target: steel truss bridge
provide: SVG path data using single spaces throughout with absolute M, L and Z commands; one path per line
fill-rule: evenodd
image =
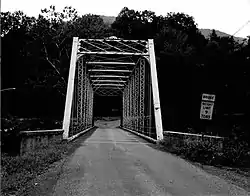
M 163 132 L 157 74 L 154 47 L 154 43 L 152 39 L 147 40 L 126 40 L 114 38 L 100 39 L 80 39 L 74 36 L 73 40 L 71 57 L 66 100 L 63 124 L 63 128 L 64 132 L 63 137 L 66 139 L 73 137 L 83 131 L 93 127 L 93 102 L 94 96 L 120 96 L 123 101 L 123 109 L 122 114 L 121 127 L 158 141 L 163 139 Z

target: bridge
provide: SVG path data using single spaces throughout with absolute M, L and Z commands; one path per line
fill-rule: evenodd
M 71 155 L 56 164 L 54 170 L 51 169 L 39 179 L 29 195 L 72 195 L 76 196 L 89 195 L 125 195 L 129 196 L 139 195 L 162 196 L 190 196 L 199 195 L 208 196 L 237 195 L 249 195 L 245 190 L 211 174 L 185 160 L 166 152 L 162 151 L 150 142 L 135 135 L 136 134 L 155 142 L 163 141 L 163 133 L 156 64 L 153 39 L 147 41 L 141 40 L 101 39 L 80 39 L 76 37 L 73 40 L 63 125 L 63 130 L 59 130 L 59 134 L 63 133 L 63 138 L 69 141 L 88 131 L 89 136 L 77 138 L 78 146 Z M 97 96 L 102 97 L 119 97 L 122 101 L 122 115 L 121 120 L 108 121 L 104 119 L 95 120 L 93 112 L 94 100 Z M 168 132 L 167 139 L 171 138 L 171 134 L 182 135 L 196 138 L 201 136 L 194 134 Z
M 123 105 L 122 109 L 121 128 L 132 131 L 151 140 L 159 141 L 163 139 L 163 133 L 158 85 L 154 44 L 152 38 L 147 41 L 143 40 L 125 40 L 116 38 L 100 39 L 80 39 L 74 36 L 72 48 L 70 67 L 67 90 L 65 109 L 63 124 L 63 138 L 66 139 L 73 137 L 79 133 L 93 127 L 93 101 L 95 96 L 118 96 L 122 101 Z

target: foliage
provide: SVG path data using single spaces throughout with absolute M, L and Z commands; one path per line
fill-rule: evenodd
M 62 12 L 56 11 L 55 6 L 50 6 L 49 8 L 43 9 L 37 18 L 27 16 L 21 11 L 12 13 L 8 12 L 1 12 L 2 34 L 2 46 L 4 49 L 2 53 L 2 72 L 4 73 L 2 79 L 2 88 L 16 87 L 15 95 L 17 100 L 24 105 L 29 105 L 29 97 L 25 98 L 25 94 L 31 94 L 26 92 L 32 92 L 36 98 L 38 103 L 42 104 L 46 108 L 44 101 L 42 97 L 46 96 L 54 102 L 55 107 L 53 111 L 57 110 L 58 114 L 62 112 L 61 108 L 65 98 L 71 51 L 72 40 L 74 36 L 86 38 L 103 38 L 110 35 L 110 30 L 99 16 L 90 14 L 79 16 L 76 10 L 71 7 L 65 7 Z M 18 111 L 22 110 L 19 105 L 15 109 L 12 103 L 8 103 L 10 93 L 4 93 L 4 101 L 9 107 L 3 113 L 4 115 L 11 110 L 16 112 L 11 115 L 19 115 Z M 40 100 L 36 94 L 43 91 L 43 95 Z M 46 115 L 51 115 L 52 111 L 48 110 Z M 54 100 L 61 95 L 60 100 Z M 33 117 L 32 112 L 29 117 Z
M 224 114 L 243 113 L 246 117 L 250 115 L 250 106 L 248 101 L 250 97 L 250 87 L 249 83 L 250 73 L 249 65 L 250 61 L 250 41 L 240 44 L 231 37 L 219 37 L 213 30 L 208 40 L 200 33 L 194 18 L 184 13 L 168 13 L 164 16 L 158 16 L 153 12 L 148 10 L 138 11 L 124 7 L 118 15 L 112 25 L 105 24 L 100 16 L 89 14 L 80 16 L 74 7 L 65 7 L 62 12 L 58 12 L 53 5 L 43 10 L 37 18 L 26 16 L 23 12 L 19 11 L 13 13 L 7 12 L 1 12 L 2 35 L 2 77 L 2 88 L 15 87 L 30 92 L 34 89 L 47 95 L 58 114 L 62 112 L 59 108 L 63 107 L 65 97 L 67 80 L 69 68 L 72 39 L 75 35 L 84 38 L 103 38 L 112 35 L 127 39 L 145 39 L 154 38 L 159 82 L 160 89 L 166 88 L 168 93 L 164 90 L 160 90 L 162 102 L 163 117 L 167 123 L 163 127 L 179 130 L 187 126 L 199 127 L 200 95 L 205 92 L 216 94 L 216 119 L 222 118 Z M 37 102 L 42 103 L 44 97 L 36 95 Z M 189 111 L 190 115 L 182 115 L 182 111 Z M 28 101 L 22 99 L 21 103 L 29 104 L 30 100 Z M 19 106 L 11 109 L 20 112 Z M 188 95 L 184 102 L 183 95 Z M 48 110 L 48 115 L 53 112 Z
M 198 162 L 203 164 L 221 166 L 226 166 L 244 168 L 249 168 L 250 152 L 250 147 L 248 143 L 244 140 L 232 139 L 226 139 L 223 143 L 223 147 L 211 141 L 207 140 L 187 138 L 182 141 L 179 140 L 173 143 L 174 140 L 164 140 L 161 144 L 166 151 L 176 154 L 194 162 Z
M 72 39 L 75 36 L 90 38 L 104 37 L 109 34 L 108 28 L 100 17 L 96 15 L 87 14 L 80 17 L 75 9 L 71 7 L 65 7 L 62 13 L 56 11 L 54 6 L 50 6 L 50 9 L 42 9 L 38 18 L 31 18 L 25 15 L 20 11 L 12 14 L 8 12 L 0 14 L 3 25 L 3 48 L 5 48 L 3 55 L 3 64 L 5 69 L 12 70 L 17 70 L 17 68 L 13 67 L 16 63 L 9 61 L 12 54 L 16 48 L 16 53 L 13 54 L 19 57 L 18 61 L 22 61 L 23 67 L 27 68 L 23 70 L 18 69 L 19 73 L 25 77 L 25 82 L 21 80 L 20 76 L 14 79 L 13 86 L 17 86 L 20 81 L 23 84 L 34 86 L 35 85 L 49 85 L 64 94 L 65 94 L 66 81 L 71 49 Z M 4 78 L 3 86 L 8 86 L 10 83 L 7 78 Z M 51 81 L 50 77 L 53 77 L 55 81 Z M 21 43 L 16 42 L 17 40 L 21 40 Z
M 7 154 L 2 154 L 1 159 L 1 166 L 2 164 L 1 173 L 1 191 L 3 195 L 8 194 L 13 192 L 14 193 L 24 186 L 38 174 L 43 171 L 52 163 L 62 158 L 62 157 L 67 151 L 71 147 L 66 142 L 52 141 L 49 146 L 45 146 L 41 145 L 37 147 L 35 151 L 29 152 L 21 156 L 10 156 Z
M 21 119 L 14 117 L 9 116 L 11 117 L 5 118 L 1 118 L 1 149 L 2 153 L 6 153 L 10 155 L 15 155 L 19 154 L 20 150 L 20 144 L 21 140 L 20 135 L 19 136 L 20 131 L 27 131 L 42 130 L 61 129 L 62 127 L 62 122 L 57 120 L 47 119 L 43 118 L 43 119 L 39 118 L 27 119 Z
M 215 113 L 212 122 L 219 125 L 219 134 L 226 136 L 230 135 L 234 132 L 233 125 L 239 123 L 242 128 L 234 133 L 237 137 L 227 140 L 222 151 L 214 143 L 188 139 L 175 143 L 164 141 L 165 148 L 169 151 L 185 157 L 193 161 L 197 161 L 208 164 L 221 164 L 241 167 L 249 165 L 250 156 L 249 149 L 250 85 L 249 81 L 250 75 L 250 39 L 240 44 L 231 37 L 219 37 L 213 30 L 208 40 L 201 34 L 193 17 L 183 13 L 168 13 L 164 16 L 158 16 L 150 10 L 138 11 L 126 7 L 122 9 L 111 26 L 105 24 L 100 16 L 91 14 L 79 15 L 76 9 L 69 6 L 64 8 L 62 12 L 58 12 L 54 5 L 42 10 L 37 18 L 25 15 L 22 11 L 10 12 L 1 12 L 1 28 L 2 54 L 1 58 L 2 78 L 2 88 L 18 88 L 14 93 L 1 93 L 2 117 L 6 117 L 8 113 L 17 117 L 32 117 L 57 119 L 62 118 L 65 101 L 66 87 L 69 68 L 72 40 L 74 36 L 85 38 L 104 38 L 113 35 L 126 39 L 154 39 L 155 43 L 163 122 L 164 128 L 171 130 L 182 130 L 188 126 L 194 128 L 195 132 L 200 132 L 200 125 L 199 114 L 201 93 L 216 93 Z M 35 174 L 54 161 L 60 159 L 66 148 L 65 144 L 61 143 L 44 148 L 20 157 L 11 157 L 2 153 L 2 168 L 1 172 L 2 186 L 2 192 L 19 188 Z M 46 126 L 41 119 L 35 123 L 23 123 L 10 117 L 4 126 L 14 131 L 2 134 L 9 138 L 17 138 L 18 130 L 31 128 L 36 129 Z M 234 117 L 233 113 L 242 113 L 243 117 L 239 120 Z

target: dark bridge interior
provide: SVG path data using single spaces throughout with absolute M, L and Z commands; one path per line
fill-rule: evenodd
M 94 117 L 105 117 L 110 116 L 108 117 L 121 116 L 122 114 L 122 97 L 120 96 L 94 96 Z

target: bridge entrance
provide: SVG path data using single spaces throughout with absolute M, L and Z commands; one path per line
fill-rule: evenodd
M 103 98 L 103 105 L 108 97 L 119 97 L 122 104 L 121 115 L 121 127 L 135 132 L 151 138 L 157 140 L 163 139 L 161 112 L 158 85 L 154 45 L 153 40 L 139 40 L 107 39 L 80 39 L 74 36 L 73 41 L 67 91 L 63 125 L 64 134 L 63 135 L 64 139 L 71 137 L 93 126 L 93 117 L 95 104 L 94 100 Z
M 120 96 L 102 96 L 94 95 L 94 104 L 93 113 L 94 119 L 101 119 L 101 117 L 113 117 L 113 119 L 120 119 L 122 115 L 122 97 Z

